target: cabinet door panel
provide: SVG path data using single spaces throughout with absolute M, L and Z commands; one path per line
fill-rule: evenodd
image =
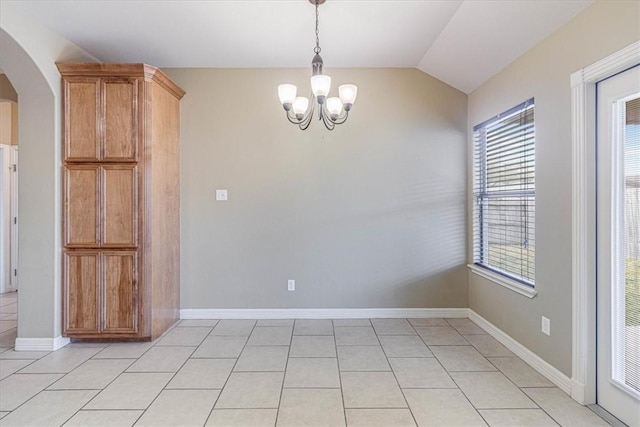
M 138 184 L 137 167 L 133 165 L 106 165 L 101 168 L 103 172 L 102 181 L 102 247 L 137 247 L 138 193 Z
M 65 149 L 65 161 L 97 161 L 99 157 L 99 120 L 100 90 L 99 79 L 95 78 L 64 79 L 65 101 L 64 121 Z
M 98 166 L 76 165 L 68 165 L 65 169 L 65 194 L 64 213 L 65 243 L 66 247 L 97 247 L 99 243 L 99 183 L 100 177 Z
M 102 252 L 102 263 L 104 294 L 104 312 L 103 333 L 131 333 L 137 331 L 138 317 L 137 258 L 137 253 L 130 251 Z
M 99 294 L 98 289 L 99 271 L 98 252 L 81 251 L 81 252 L 65 253 L 65 278 L 64 282 L 65 292 L 64 328 L 66 333 L 97 333 L 99 329 Z
M 138 81 L 134 79 L 103 79 L 104 122 L 104 136 L 102 152 L 102 161 L 135 161 L 137 157 L 138 127 Z

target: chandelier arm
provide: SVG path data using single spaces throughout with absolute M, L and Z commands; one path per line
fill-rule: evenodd
M 329 131 L 333 131 L 335 128 L 335 123 L 328 119 L 324 119 L 323 121 L 325 126 Z
M 343 117 L 340 117 L 333 121 L 336 125 L 339 125 L 344 123 L 347 121 L 349 114 L 348 110 L 347 112 L 346 110 Z
M 286 111 L 286 116 L 289 122 L 293 123 L 292 124 L 298 125 L 301 123 L 296 118 L 291 116 L 291 112 L 290 111 Z
M 290 112 L 286 112 L 287 118 L 292 124 L 299 125 L 307 120 L 306 116 L 300 119 L 296 119 L 298 118 Z
M 312 120 L 308 119 L 306 121 L 300 124 L 299 125 L 300 130 L 306 130 L 309 126 Z
M 314 105 L 312 101 L 311 106 L 311 108 L 306 111 L 302 118 L 298 119 L 292 112 L 291 110 L 286 111 L 286 115 L 289 122 L 296 125 L 304 125 L 309 122 L 313 115 L 314 111 Z M 305 130 L 308 125 L 308 123 L 305 127 Z
M 328 121 L 332 123 L 334 125 L 339 125 L 345 123 L 348 118 L 349 114 L 349 112 L 347 111 L 343 111 L 344 115 L 340 117 L 339 117 L 335 120 L 331 119 L 325 104 L 324 106 L 323 104 L 323 121 Z
M 335 129 L 335 124 L 326 113 L 322 114 L 323 111 L 326 107 L 324 105 L 320 108 L 321 114 L 321 119 L 326 128 L 331 131 Z
M 311 107 L 308 113 L 298 125 L 301 130 L 306 130 L 309 126 L 313 117 L 315 109 L 315 97 L 312 97 Z
M 325 124 L 326 126 L 326 122 L 327 120 L 330 116 L 326 107 L 326 101 L 324 104 L 320 105 L 319 106 L 319 120 L 322 120 Z

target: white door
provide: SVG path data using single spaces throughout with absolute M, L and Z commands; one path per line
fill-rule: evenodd
M 597 402 L 602 407 L 631 427 L 640 427 L 640 65 L 597 84 L 597 95 L 598 132 L 597 140 L 597 240 Z
M 10 168 L 11 148 L 9 145 L 0 144 L 0 293 L 11 292 L 11 278 L 10 271 L 11 265 L 10 261 L 11 225 L 11 172 Z
M 12 291 L 18 291 L 18 175 L 17 171 L 18 165 L 18 146 L 12 146 L 11 149 L 12 156 L 11 161 L 11 240 L 10 249 L 11 253 L 10 270 Z

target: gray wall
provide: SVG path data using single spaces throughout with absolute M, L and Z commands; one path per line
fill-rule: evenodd
M 571 377 L 572 314 L 571 309 L 571 160 L 571 95 L 569 78 L 572 73 L 593 63 L 640 39 L 640 1 L 602 1 L 597 2 L 575 18 L 571 22 L 515 61 L 468 96 L 469 136 L 473 126 L 531 97 L 535 97 L 536 155 L 536 287 L 538 294 L 534 299 L 529 299 L 477 276 L 469 272 L 469 307 L 564 373 Z M 543 335 L 540 330 L 542 315 L 551 319 L 551 336 Z M 471 227 L 469 228 L 468 243 L 472 241 Z M 469 137 L 469 148 L 473 144 Z M 471 250 L 467 256 L 472 259 Z
M 353 82 L 359 86 L 358 99 L 348 123 L 330 133 L 316 120 L 305 133 L 288 123 L 277 97 L 277 84 L 291 82 L 308 92 L 310 69 L 170 69 L 165 71 L 188 92 L 182 103 L 181 182 L 181 286 L 182 308 L 356 308 L 379 307 L 467 307 L 467 280 L 465 264 L 466 95 L 415 69 L 327 69 L 334 82 L 333 94 L 339 83 Z M 229 189 L 229 202 L 215 202 L 215 189 Z M 296 279 L 296 292 L 287 292 L 287 279 Z

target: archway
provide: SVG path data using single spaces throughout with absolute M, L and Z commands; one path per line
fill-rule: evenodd
M 21 222 L 18 243 L 18 273 L 20 277 L 20 296 L 18 304 L 18 327 L 16 343 L 16 350 L 54 350 L 67 344 L 69 340 L 61 337 L 61 313 L 62 308 L 61 285 L 61 180 L 60 168 L 61 148 L 61 98 L 60 77 L 55 66 L 56 61 L 94 61 L 96 60 L 73 44 L 47 29 L 3 9 L 4 14 L 0 34 L 0 68 L 4 71 L 14 87 L 19 97 L 19 131 L 20 161 L 18 195 Z
M 19 142 L 21 149 L 21 166 L 19 172 L 18 202 L 21 209 L 21 232 L 18 239 L 18 272 L 21 282 L 18 315 L 18 336 L 15 347 L 19 350 L 40 348 L 53 351 L 53 338 L 60 336 L 59 316 L 60 307 L 56 302 L 59 298 L 60 280 L 56 276 L 59 271 L 55 264 L 59 263 L 60 256 L 55 251 L 56 236 L 54 223 L 56 215 L 56 179 L 54 171 L 54 151 L 60 144 L 55 135 L 55 97 L 45 78 L 29 55 L 5 30 L 0 29 L 0 65 L 13 85 L 19 97 Z

